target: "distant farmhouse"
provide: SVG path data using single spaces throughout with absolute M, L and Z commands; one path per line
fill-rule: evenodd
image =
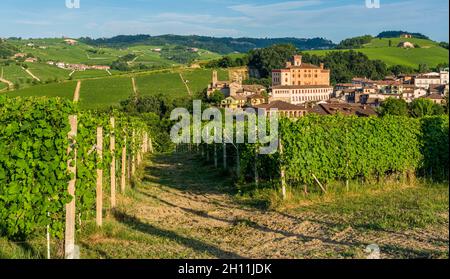
M 413 43 L 409 42 L 402 42 L 398 44 L 398 47 L 401 48 L 415 48 L 415 45 Z
M 69 45 L 73 46 L 77 44 L 78 42 L 77 40 L 71 39 L 64 39 L 64 42 Z
M 410 34 L 403 34 L 399 37 L 402 38 L 412 38 L 414 37 Z

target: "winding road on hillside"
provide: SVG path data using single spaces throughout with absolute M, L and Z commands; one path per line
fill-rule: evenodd
M 375 243 L 380 246 L 382 258 L 426 257 L 448 253 L 448 226 L 444 232 L 424 229 L 396 232 L 346 226 L 339 217 L 311 212 L 279 212 L 260 208 L 244 204 L 229 193 L 233 183 L 217 171 L 191 155 L 179 154 L 168 155 L 164 154 L 153 158 L 145 170 L 144 182 L 133 191 L 131 197 L 124 201 L 110 219 L 111 224 L 109 233 L 92 235 L 81 241 L 84 257 L 119 258 L 305 258 L 367 258 L 367 246 Z

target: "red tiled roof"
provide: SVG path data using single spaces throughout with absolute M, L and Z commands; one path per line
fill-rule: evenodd
M 334 103 L 332 104 L 326 103 L 328 104 L 320 104 L 321 107 L 329 114 L 335 114 L 340 113 L 345 115 L 349 115 L 364 116 L 366 117 L 370 116 L 374 116 L 378 115 L 374 108 L 370 106 L 364 105 L 342 104 L 338 104 Z
M 272 103 L 266 104 L 256 105 L 255 108 L 258 108 L 268 110 L 273 109 L 277 109 L 280 111 L 289 111 L 308 110 L 304 107 L 303 107 L 295 105 L 282 101 L 273 101 Z

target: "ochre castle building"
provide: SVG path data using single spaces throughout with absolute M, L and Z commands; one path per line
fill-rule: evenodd
M 302 62 L 302 55 L 296 55 L 290 61 L 286 62 L 286 67 L 283 69 L 276 69 L 272 70 L 272 100 L 280 100 L 294 104 L 301 104 L 315 102 L 326 101 L 330 99 L 333 92 L 333 88 L 330 84 L 330 70 L 324 68 L 323 63 L 318 66 Z

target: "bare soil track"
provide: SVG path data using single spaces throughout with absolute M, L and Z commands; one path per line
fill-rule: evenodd
M 151 250 L 171 252 L 160 254 L 141 254 L 144 248 L 136 243 L 133 246 L 125 236 L 121 240 L 116 237 L 126 233 L 118 233 L 108 242 L 114 242 L 115 247 L 127 249 L 127 257 L 217 258 L 365 258 L 369 255 L 364 251 L 369 244 L 377 244 L 380 248 L 382 258 L 420 258 L 441 257 L 448 253 L 448 227 L 433 228 L 396 232 L 355 228 L 350 225 L 343 228 L 341 221 L 335 217 L 313 212 L 300 213 L 265 210 L 247 206 L 239 202 L 230 192 L 232 188 L 231 180 L 224 177 L 215 169 L 188 155 L 177 154 L 158 156 L 152 159 L 152 165 L 147 167 L 144 182 L 136 190 L 134 203 L 123 206 L 114 215 L 115 222 L 119 222 L 130 230 L 137 231 L 142 235 L 150 235 L 158 237 L 158 243 L 153 243 Z M 104 257 L 123 257 L 120 255 L 109 255 L 105 252 Z

